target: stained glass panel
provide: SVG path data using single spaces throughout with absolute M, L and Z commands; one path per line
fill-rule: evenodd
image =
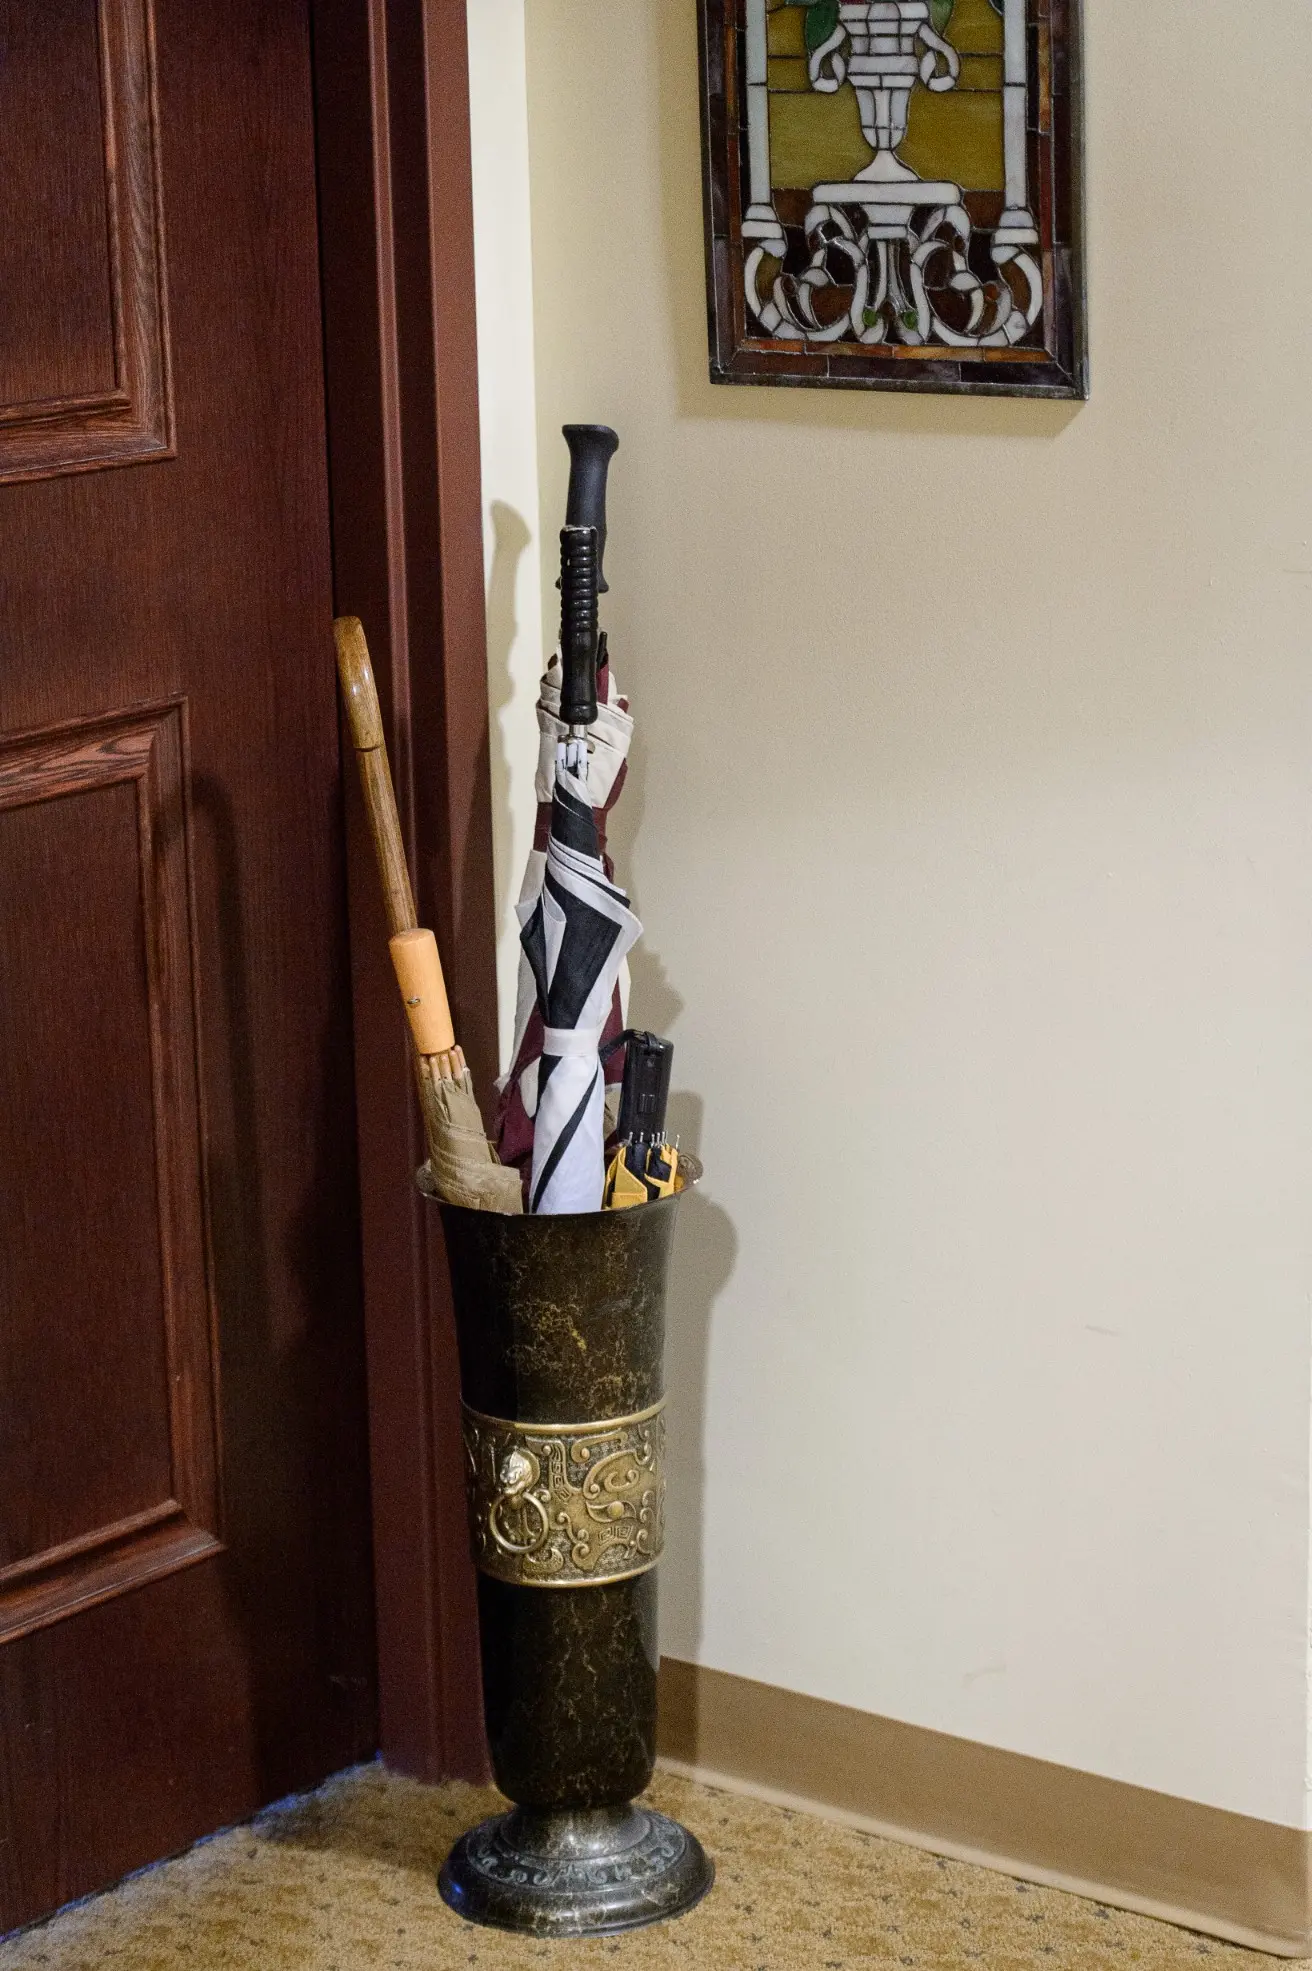
M 1086 396 L 1080 184 L 1078 0 L 700 0 L 712 379 L 1074 397 Z

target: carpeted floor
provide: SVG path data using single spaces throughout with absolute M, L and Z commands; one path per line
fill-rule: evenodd
M 991 1971 L 1116 1971 L 1121 1965 L 1176 1971 L 1207 1961 L 1207 1971 L 1259 1971 L 1263 1957 L 1145 1919 L 773 1807 L 659 1775 L 653 1800 L 696 1830 L 718 1865 L 717 1884 L 700 1907 L 681 1920 L 603 1941 L 547 1945 L 469 1926 L 440 1904 L 435 1868 L 458 1832 L 499 1805 L 495 1796 L 460 1787 L 426 1788 L 372 1766 L 341 1776 L 307 1798 L 284 1806 L 0 1945 L 0 1971 L 305 1971 L 522 1971 L 615 1965 L 618 1971 L 873 1971 L 874 1966 L 944 1971 L 981 1963 Z

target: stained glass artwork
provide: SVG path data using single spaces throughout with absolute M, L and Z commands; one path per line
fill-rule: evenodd
M 1081 230 L 1079 0 L 700 0 L 703 122 L 712 379 L 723 382 L 809 384 L 1075 398 L 1087 396 Z

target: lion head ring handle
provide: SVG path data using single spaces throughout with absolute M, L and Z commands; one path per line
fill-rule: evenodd
M 498 1471 L 501 1493 L 491 1504 L 488 1515 L 489 1530 L 498 1547 L 508 1555 L 521 1556 L 536 1552 L 545 1542 L 551 1529 L 547 1508 L 531 1489 L 540 1478 L 540 1465 L 532 1453 L 516 1448 L 505 1457 Z M 515 1529 L 507 1526 L 507 1512 L 516 1508 L 524 1522 L 518 1530 L 520 1537 L 515 1538 Z

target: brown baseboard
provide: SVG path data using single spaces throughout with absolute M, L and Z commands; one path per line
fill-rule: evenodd
M 661 1663 L 659 1744 L 663 1765 L 709 1783 L 812 1812 L 940 1853 L 1160 1918 L 1280 1956 L 1312 1955 L 1312 1834 L 1102 1778 L 667 1658 Z

